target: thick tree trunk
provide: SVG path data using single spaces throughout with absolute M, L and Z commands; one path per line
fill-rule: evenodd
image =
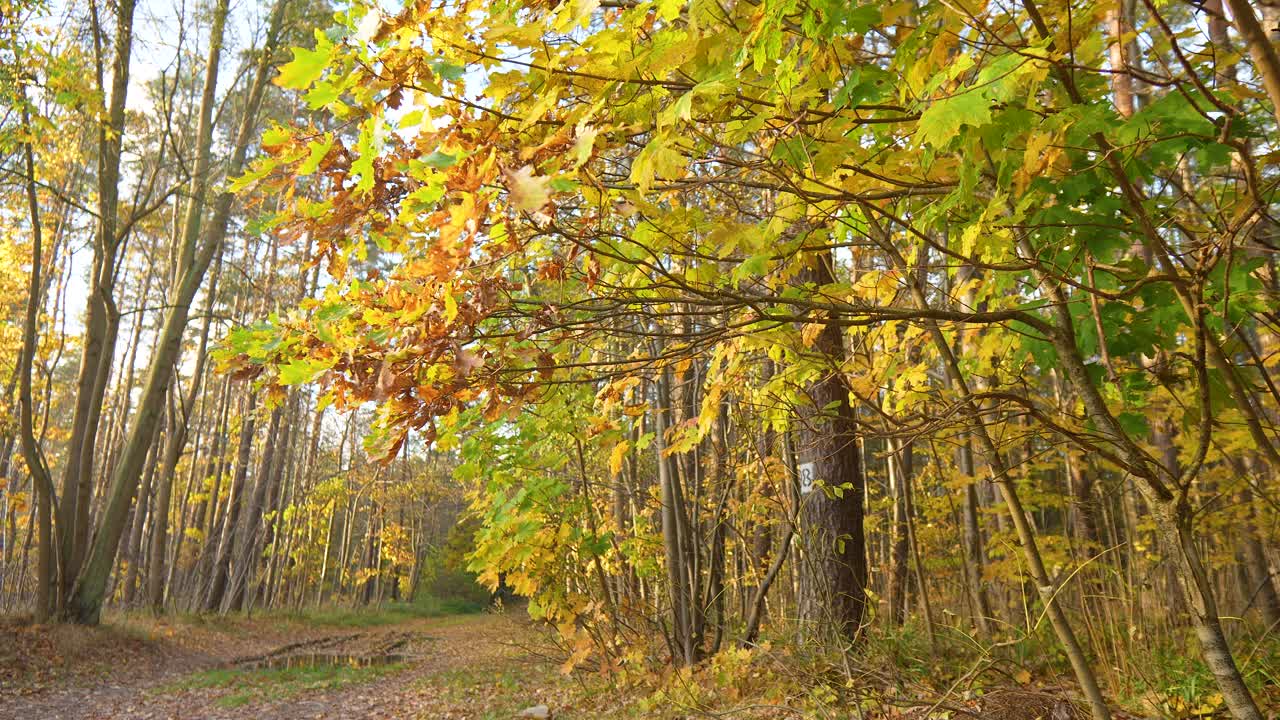
M 865 486 L 862 474 L 855 415 L 843 374 L 845 351 L 842 331 L 836 323 L 827 322 L 812 346 L 827 369 L 808 389 L 809 405 L 801 410 L 801 444 L 798 450 L 802 489 L 813 488 L 801 496 L 799 517 L 801 542 L 805 552 L 803 591 L 800 601 L 800 616 L 812 634 L 833 633 L 846 642 L 857 641 L 865 615 L 867 567 L 863 519 Z M 820 287 L 834 282 L 833 260 L 830 251 L 813 255 L 807 275 Z

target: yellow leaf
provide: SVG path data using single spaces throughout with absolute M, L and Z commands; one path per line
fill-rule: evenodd
M 691 366 L 692 361 L 688 358 L 683 358 L 675 363 L 674 367 L 674 371 L 677 377 L 683 377 Z
M 803 326 L 801 333 L 801 338 L 805 347 L 812 347 L 814 343 L 825 327 L 823 323 L 808 323 Z
M 451 284 L 445 284 L 442 289 L 442 294 L 444 306 L 444 317 L 446 324 L 451 324 L 458 315 L 458 307 L 455 299 L 453 296 Z
M 550 181 L 549 177 L 535 177 L 533 168 L 528 164 L 513 172 L 506 172 L 505 177 L 511 203 L 519 210 L 529 212 L 535 212 L 544 206 L 549 200 L 548 186 Z
M 614 446 L 610 456 L 609 466 L 611 476 L 617 476 L 620 472 L 627 453 L 631 445 L 628 441 L 621 441 Z

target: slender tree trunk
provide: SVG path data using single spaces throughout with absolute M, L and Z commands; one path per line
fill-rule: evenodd
M 1089 703 L 1094 720 L 1110 720 L 1110 711 L 1102 695 L 1095 676 L 1072 626 L 1056 596 L 1057 589 L 1044 564 L 1035 535 L 1004 459 L 988 430 L 980 410 L 961 371 L 955 354 L 935 320 L 928 320 L 924 324 L 943 363 L 952 388 L 966 404 L 963 408 L 971 434 L 979 441 L 995 483 L 1000 490 L 1023 551 L 1031 577 L 1045 606 L 1045 612 L 1071 664 L 1082 691 Z M 872 225 L 872 236 L 890 257 L 899 270 L 905 272 L 909 270 L 904 259 L 889 242 L 876 217 L 868 213 L 867 217 Z M 909 289 L 916 306 L 923 311 L 930 307 L 920 283 L 913 274 Z M 919 249 L 922 264 L 927 256 L 927 245 Z
M 892 512 L 892 541 L 890 557 L 890 571 L 888 599 L 888 608 L 891 625 L 899 628 L 904 622 L 906 612 L 907 586 L 909 574 L 908 510 L 904 479 L 899 469 L 903 466 L 893 460 L 893 443 L 890 441 L 889 450 L 890 456 L 887 463 L 889 483 L 893 501 Z
M 87 548 L 89 535 L 89 500 L 92 493 L 93 455 L 107 378 L 113 358 L 118 315 L 112 298 L 116 255 L 120 241 L 117 229 L 121 150 L 125 126 L 125 109 L 129 75 L 135 0 L 122 0 L 117 3 L 111 87 L 108 94 L 102 66 L 101 47 L 102 32 L 95 4 L 90 7 L 97 61 L 97 86 L 108 100 L 97 136 L 98 155 L 97 202 L 98 222 L 94 244 L 94 258 L 70 438 L 68 442 L 58 523 L 60 550 L 58 606 L 64 607 Z
M 21 149 L 26 173 L 25 186 L 31 229 L 32 255 L 23 331 L 23 340 L 19 366 L 20 381 L 19 400 L 20 404 L 19 431 L 21 436 L 23 456 L 36 493 L 38 520 L 37 573 L 34 611 L 38 623 L 47 620 L 53 611 L 54 555 L 52 524 L 54 495 L 51 476 L 34 432 L 32 385 L 32 370 L 38 347 L 38 330 L 43 269 L 41 216 L 36 184 L 34 155 L 29 134 Z M 31 120 L 25 102 L 25 89 L 21 98 L 23 127 L 31 128 Z
M 220 249 L 225 236 L 234 197 L 226 191 L 216 200 L 209 238 L 198 248 L 194 232 L 188 239 L 181 265 L 184 270 L 165 320 L 164 326 L 139 405 L 138 417 L 131 431 L 119 466 L 113 475 L 110 494 L 100 530 L 68 608 L 68 615 L 81 623 L 94 624 L 98 622 L 106 581 L 118 547 L 125 512 L 138 486 L 138 474 L 148 449 L 151 431 L 159 416 L 178 357 L 192 299 L 200 286 L 214 253 Z M 265 44 L 240 122 L 227 174 L 236 175 L 242 170 L 271 65 L 272 51 L 282 26 L 286 0 L 277 0 Z M 220 37 L 213 44 L 220 44 Z
M 1280 54 L 1268 38 L 1267 29 L 1263 27 L 1254 13 L 1253 4 L 1250 0 L 1225 0 L 1230 8 L 1234 23 L 1244 40 L 1249 53 L 1254 63 L 1254 68 L 1271 102 L 1276 119 L 1280 124 Z
M 227 510 L 223 515 L 220 536 L 210 575 L 210 580 L 202 607 L 207 613 L 217 610 L 222 604 L 227 588 L 235 534 L 237 530 L 253 442 L 257 393 L 252 391 L 248 398 L 246 410 L 242 418 L 235 472 L 228 499 Z M 213 539 L 212 533 L 205 541 L 211 543 Z
M 122 595 L 122 602 L 125 607 L 132 606 L 139 572 L 139 567 L 142 563 L 144 554 L 142 542 L 152 499 L 151 489 L 153 485 L 158 461 L 156 454 L 156 443 L 163 430 L 163 422 L 157 424 L 152 440 L 142 484 L 135 503 L 126 542 L 125 556 L 128 560 Z
M 690 597 L 684 560 L 679 534 L 680 530 L 679 508 L 677 504 L 677 479 L 672 476 L 670 459 L 666 455 L 667 414 L 671 406 L 668 375 L 665 371 L 657 384 L 658 408 L 654 411 L 655 441 L 654 445 L 658 467 L 658 480 L 661 491 L 661 524 L 667 572 L 669 599 L 672 615 L 675 644 L 681 654 L 677 661 L 682 664 L 691 665 L 696 662 L 696 652 L 693 643 L 689 609 Z
M 189 386 L 178 413 L 174 414 L 156 495 L 153 526 L 150 540 L 151 550 L 151 562 L 148 567 L 147 586 L 147 602 L 152 609 L 158 611 L 162 608 L 164 595 L 168 534 L 172 490 L 178 462 L 184 450 L 190 422 L 189 414 L 194 406 L 203 380 L 207 355 L 207 347 L 220 272 L 223 263 L 219 260 L 208 288 L 205 312 L 196 353 L 196 361 Z
M 984 570 L 986 562 L 985 544 L 979 522 L 979 499 L 976 485 L 977 481 L 970 442 L 967 437 L 957 452 L 961 472 L 971 479 L 965 486 L 962 512 L 963 524 L 963 542 L 967 560 L 965 567 L 967 582 L 975 614 L 975 623 L 980 633 L 987 637 L 991 635 L 992 610 L 986 589 L 986 579 Z
M 742 645 L 747 646 L 754 645 L 757 639 L 761 622 L 764 615 L 765 599 L 770 588 L 778 576 L 789 554 L 794 534 L 794 526 L 789 524 L 787 529 L 782 538 L 775 556 L 772 562 L 757 588 L 749 605 L 749 610 L 745 623 Z
M 278 479 L 282 463 L 277 457 L 279 448 L 288 446 L 288 429 L 281 435 L 281 423 L 285 413 L 284 405 L 277 405 L 272 412 L 257 479 L 248 503 L 242 511 L 241 523 L 237 530 L 239 549 L 238 557 L 233 558 L 234 573 L 225 609 L 234 612 L 243 610 L 246 590 L 256 566 L 260 551 L 259 541 L 262 537 L 262 520 L 265 501 L 274 479 Z
M 1246 601 L 1257 607 L 1264 623 L 1270 631 L 1280 630 L 1280 594 L 1277 593 L 1274 576 L 1269 563 L 1264 545 L 1259 539 L 1260 531 L 1256 523 L 1256 514 L 1252 506 L 1252 492 L 1246 489 L 1242 494 L 1242 504 L 1246 507 L 1249 514 L 1249 521 L 1243 529 L 1243 540 L 1246 571 L 1249 593 L 1246 597 Z

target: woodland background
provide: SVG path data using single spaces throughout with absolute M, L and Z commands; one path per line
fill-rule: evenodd
M 105 610 L 209 613 L 522 596 L 532 616 L 556 626 L 568 662 L 636 681 L 699 671 L 750 677 L 754 652 L 787 644 L 827 671 L 889 652 L 893 673 L 963 663 L 965 682 L 999 671 L 1021 683 L 1028 667 L 1067 681 L 1095 719 L 1135 706 L 1171 716 L 1270 717 L 1280 705 L 1280 435 L 1277 172 L 1280 107 L 1280 5 L 1242 0 L 1060 2 L 744 0 L 417 1 L 396 5 L 80 2 L 0 1 L 0 404 L 0 611 L 95 625 Z M 820 669 L 802 680 L 819 703 L 870 703 L 863 682 L 829 683 Z

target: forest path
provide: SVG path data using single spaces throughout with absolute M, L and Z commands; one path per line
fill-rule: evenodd
M 0 720 L 163 719 L 197 720 L 363 718 L 511 718 L 526 707 L 544 703 L 561 711 L 555 717 L 571 717 L 572 691 L 554 671 L 554 665 L 529 650 L 540 640 L 519 611 L 509 613 L 418 619 L 372 628 L 326 628 L 259 620 L 236 620 L 215 628 L 157 622 L 150 632 L 136 627 L 82 630 L 44 628 L 41 647 L 32 649 L 32 637 L 5 626 L 0 646 L 14 639 L 15 655 L 0 649 Z M 53 653 L 63 669 L 59 672 L 39 673 L 37 652 Z M 352 662 L 329 663 L 330 655 Z

